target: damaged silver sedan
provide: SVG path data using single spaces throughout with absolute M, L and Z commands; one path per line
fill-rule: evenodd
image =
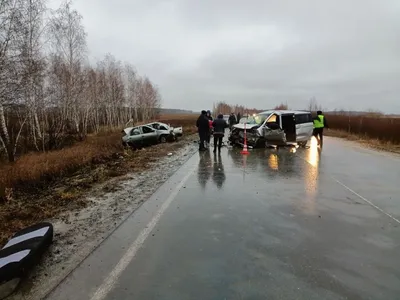
M 246 126 L 246 135 L 247 145 L 251 148 L 265 147 L 271 145 L 277 146 L 296 145 L 305 147 L 312 136 L 313 130 L 313 121 L 311 113 L 306 111 L 271 110 L 263 112 L 248 118 L 246 123 L 234 125 L 228 140 L 234 145 L 243 145 L 245 135 L 244 130 Z

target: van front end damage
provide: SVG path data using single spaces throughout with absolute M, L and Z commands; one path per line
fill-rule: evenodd
M 265 138 L 261 135 L 260 135 L 258 131 L 258 127 L 253 127 L 253 128 L 246 130 L 246 136 L 247 144 L 250 148 L 254 148 L 261 147 L 265 145 Z M 243 146 L 244 142 L 245 132 L 244 134 L 244 129 L 234 127 L 231 132 L 229 138 L 230 143 L 233 145 Z
M 252 127 L 246 131 L 247 145 L 251 148 L 263 148 L 267 146 L 273 145 L 278 146 L 283 146 L 287 145 L 287 142 L 285 133 L 282 129 L 278 128 L 273 129 L 268 127 Z M 237 126 L 232 129 L 229 139 L 230 143 L 233 145 L 243 146 L 245 137 L 244 128 L 237 128 L 240 126 Z

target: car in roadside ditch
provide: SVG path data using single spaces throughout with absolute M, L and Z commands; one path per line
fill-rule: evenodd
M 134 149 L 138 149 L 149 146 L 154 145 L 161 143 L 165 143 L 171 141 L 176 141 L 176 136 L 173 130 L 169 129 L 171 128 L 165 129 L 163 128 L 157 129 L 148 124 L 139 126 L 126 128 L 123 131 L 124 135 L 122 138 L 122 142 L 124 146 L 128 146 Z
M 177 137 L 181 137 L 183 134 L 183 128 L 181 127 L 176 127 L 176 128 L 161 122 L 153 122 L 145 125 L 150 126 L 153 128 L 157 130 L 160 130 L 173 131 L 174 135 Z
M 302 147 L 305 147 L 312 136 L 314 127 L 311 112 L 305 111 L 273 110 L 265 111 L 248 118 L 246 122 L 234 125 L 229 137 L 229 141 L 234 145 L 243 145 L 244 141 L 244 130 L 246 126 L 246 137 L 247 145 L 253 148 L 264 147 L 270 145 L 284 146 L 287 145 L 298 145 Z

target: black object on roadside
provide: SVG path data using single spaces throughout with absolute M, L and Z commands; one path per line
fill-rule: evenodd
M 23 229 L 16 233 L 0 251 L 0 299 L 3 299 L 13 293 L 21 281 L 33 267 L 38 264 L 42 255 L 52 243 L 53 239 L 53 225 L 44 221 L 43 223 L 36 224 Z

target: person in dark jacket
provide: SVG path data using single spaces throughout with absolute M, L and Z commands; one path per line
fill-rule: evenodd
M 229 127 L 232 131 L 232 127 L 236 124 L 236 117 L 234 113 L 232 112 L 229 117 L 228 122 L 229 120 Z
M 237 115 L 237 118 L 236 123 L 239 124 L 240 122 L 241 116 L 240 111 Z
M 213 125 L 214 131 L 213 136 L 214 134 L 214 153 L 216 153 L 217 147 L 219 152 L 221 151 L 222 143 L 225 132 L 225 130 L 228 126 L 228 125 L 224 119 L 222 114 L 219 114 L 216 120 L 213 121 Z
M 205 143 L 206 138 L 209 131 L 209 121 L 206 115 L 207 113 L 204 109 L 201 113 L 201 114 L 197 120 L 196 125 L 198 129 L 199 136 L 200 138 L 199 151 L 203 151 L 206 150 Z
M 322 149 L 323 143 L 323 132 L 324 128 L 329 128 L 329 127 L 327 123 L 326 118 L 323 114 L 322 111 L 317 111 L 317 115 L 313 120 L 314 126 L 313 135 L 317 138 L 318 142 L 318 146 L 319 144 Z

